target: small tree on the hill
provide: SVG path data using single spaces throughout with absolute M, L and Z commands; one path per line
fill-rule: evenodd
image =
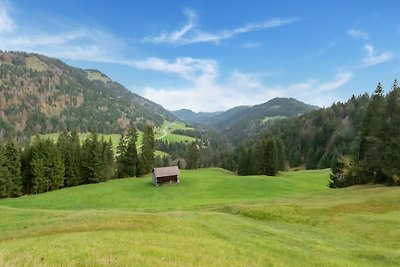
M 139 167 L 138 171 L 139 175 L 141 175 L 146 174 L 150 172 L 154 166 L 155 162 L 154 133 L 154 128 L 150 125 L 146 125 L 144 129 L 143 135 L 142 152 L 139 161 Z
M 199 150 L 198 145 L 196 142 L 192 142 L 190 146 L 189 145 L 188 155 L 187 153 L 186 168 L 189 169 L 195 169 L 197 168 L 197 164 L 199 157 Z

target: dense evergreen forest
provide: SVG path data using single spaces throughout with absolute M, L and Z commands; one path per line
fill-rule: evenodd
M 11 139 L 4 146 L 0 145 L 0 198 L 9 197 L 15 197 L 25 194 L 36 194 L 78 185 L 103 182 L 112 179 L 139 176 L 149 173 L 154 165 L 154 134 L 152 125 L 146 125 L 144 131 L 143 144 L 141 148 L 142 153 L 138 154 L 136 148 L 137 133 L 135 128 L 131 127 L 127 135 L 121 135 L 116 155 L 114 155 L 111 140 L 105 140 L 94 132 L 81 144 L 77 131 L 63 131 L 56 142 L 50 139 L 42 139 L 38 136 L 30 143 L 19 149 Z

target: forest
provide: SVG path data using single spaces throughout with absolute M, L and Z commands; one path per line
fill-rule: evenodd
M 141 153 L 137 153 L 136 145 L 137 137 L 136 129 L 131 127 L 126 135 L 121 136 L 115 156 L 111 141 L 100 138 L 97 133 L 93 133 L 81 143 L 77 130 L 62 132 L 56 142 L 50 139 L 41 139 L 38 135 L 32 142 L 19 149 L 11 138 L 4 146 L 0 145 L 0 198 L 20 196 L 24 194 L 36 194 L 78 185 L 104 182 L 113 178 L 139 177 L 150 172 L 154 165 L 154 134 L 152 125 L 145 125 Z

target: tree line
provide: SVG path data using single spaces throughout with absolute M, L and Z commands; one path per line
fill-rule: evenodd
M 42 139 L 38 136 L 30 143 L 19 149 L 11 139 L 4 146 L 0 144 L 0 198 L 21 196 L 23 194 L 36 194 L 79 185 L 103 182 L 111 179 L 128 177 L 141 176 L 150 172 L 154 165 L 154 132 L 152 126 L 147 125 L 144 130 L 143 141 L 140 149 L 142 153 L 138 153 L 136 148 L 137 136 L 135 127 L 130 128 L 127 135 L 122 134 L 115 155 L 111 140 L 105 140 L 96 133 L 92 133 L 81 143 L 78 132 L 74 131 L 70 132 L 65 131 L 60 134 L 56 143 L 50 139 Z
M 333 188 L 338 187 L 344 187 L 356 184 L 375 183 L 381 183 L 389 185 L 400 185 L 400 88 L 396 79 L 390 91 L 385 96 L 382 84 L 378 84 L 369 102 L 357 136 L 354 142 L 356 149 L 351 153 L 340 155 L 332 166 L 331 180 L 329 186 Z

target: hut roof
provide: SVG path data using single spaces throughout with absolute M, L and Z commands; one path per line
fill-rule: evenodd
M 155 168 L 151 171 L 155 174 L 156 177 L 163 177 L 170 176 L 179 175 L 179 168 L 176 166 L 173 166 L 169 167 Z

